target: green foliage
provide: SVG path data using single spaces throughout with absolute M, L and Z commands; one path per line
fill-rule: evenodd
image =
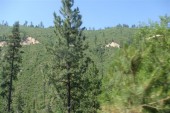
M 24 111 L 24 107 L 25 105 L 24 100 L 21 94 L 21 91 L 18 95 L 16 102 L 17 102 L 16 105 L 16 109 L 17 113 L 23 113 Z
M 6 105 L 5 109 L 9 111 L 7 112 L 11 112 L 12 95 L 12 92 L 14 88 L 13 87 L 13 81 L 17 79 L 17 76 L 20 70 L 21 60 L 20 50 L 21 46 L 20 43 L 21 41 L 19 31 L 19 22 L 16 22 L 13 27 L 12 34 L 12 36 L 9 36 L 9 38 L 8 47 L 6 52 L 7 52 L 4 56 L 3 62 L 2 73 L 2 80 L 3 82 L 1 84 L 2 91 L 0 93 L 2 97 L 8 101 L 7 105 Z
M 128 113 L 139 113 L 143 112 L 150 113 L 169 113 L 170 105 L 169 77 L 170 57 L 170 31 L 167 27 L 167 23 L 169 22 L 169 16 L 160 16 L 161 24 L 155 23 L 150 21 L 149 26 L 141 25 L 141 28 L 130 28 L 120 25 L 116 27 L 99 30 L 84 30 L 83 28 L 77 27 L 82 24 L 78 9 L 69 10 L 65 8 L 62 9 L 64 17 L 55 16 L 55 22 L 56 28 L 54 34 L 54 28 L 43 28 L 28 27 L 26 22 L 24 26 L 20 26 L 20 36 L 21 40 L 25 40 L 29 36 L 34 38 L 40 42 L 40 44 L 34 45 L 24 46 L 20 49 L 25 52 L 22 55 L 22 66 L 17 70 L 21 70 L 15 77 L 19 81 L 13 80 L 13 87 L 12 106 L 14 112 L 19 112 L 30 113 L 34 112 L 41 113 L 61 113 L 67 110 L 67 95 L 68 75 L 70 75 L 71 97 L 71 107 L 74 107 L 73 112 L 96 112 L 111 113 L 109 112 Z M 0 63 L 1 61 L 0 69 L 0 83 L 2 84 L 8 82 L 3 79 L 3 74 L 7 74 L 6 67 L 10 67 L 7 61 L 6 53 L 9 51 L 9 47 L 5 46 L 0 48 Z M 0 41 L 9 41 L 9 35 L 13 36 L 12 27 L 8 26 L 0 26 Z M 8 100 L 0 96 L 0 112 L 4 113 L 7 108 Z M 121 48 L 105 48 L 105 45 L 109 43 L 113 40 L 119 44 L 120 44 Z M 76 21 L 70 17 L 74 15 L 78 14 Z M 65 6 L 72 6 L 72 4 L 65 3 Z M 0 88 L 1 94 L 6 89 Z M 68 11 L 69 17 L 64 11 Z M 52 54 L 48 54 L 50 50 Z M 101 112 L 99 109 L 101 105 Z M 47 45 L 48 45 L 48 49 L 46 50 Z
M 144 55 L 144 59 L 146 59 L 149 63 L 151 60 L 152 64 L 144 65 L 147 70 L 145 70 L 146 72 L 147 73 L 151 75 L 149 82 L 147 86 L 144 91 L 143 100 L 144 103 L 150 105 L 150 109 L 148 106 L 147 110 L 154 108 L 156 109 L 158 113 L 160 112 L 160 113 L 164 111 L 169 112 L 170 106 L 166 101 L 170 100 L 169 99 L 165 99 L 169 97 L 170 90 L 169 92 L 170 86 L 169 88 L 170 83 L 169 80 L 170 68 L 169 61 L 170 57 L 169 53 L 170 47 L 169 41 L 170 43 L 170 38 L 168 34 L 169 34 L 169 30 L 163 27 L 156 27 L 158 28 L 154 31 L 155 33 L 154 35 L 158 34 L 159 32 L 160 36 L 161 37 L 155 37 L 155 38 L 148 41 L 147 46 L 149 49 L 149 53 L 146 53 L 147 56 L 151 56 L 151 55 L 153 56 L 149 58 L 145 56 Z M 152 113 L 153 111 L 151 110 L 150 112 Z M 161 102 L 158 100 L 162 100 Z M 147 99 L 146 97 L 147 95 Z M 159 102 L 161 103 L 158 103 Z
M 18 81 L 14 82 L 15 91 L 13 92 L 14 96 L 13 101 L 14 111 L 17 111 L 17 99 L 21 91 L 21 95 L 23 102 L 23 112 L 29 113 L 35 111 L 39 113 L 44 113 L 61 112 L 59 108 L 63 105 L 58 97 L 58 93 L 56 91 L 55 87 L 51 85 L 51 80 L 46 76 L 52 75 L 53 69 L 52 69 L 54 61 L 52 59 L 53 55 L 49 54 L 49 49 L 45 49 L 47 45 L 51 48 L 55 48 L 53 46 L 57 40 L 53 28 L 49 28 L 45 29 L 20 26 L 20 37 L 24 39 L 25 38 L 30 36 L 34 38 L 40 42 L 40 44 L 27 46 L 22 46 L 22 51 L 25 51 L 22 55 L 22 64 L 21 73 L 17 77 Z M 112 95 L 112 99 L 116 99 L 112 93 L 105 92 L 105 87 L 108 86 L 108 82 L 110 85 L 113 83 L 108 80 L 112 80 L 112 76 L 109 76 L 108 71 L 110 66 L 114 60 L 114 55 L 119 54 L 119 49 L 115 48 L 103 48 L 106 44 L 111 42 L 113 40 L 121 45 L 122 48 L 124 48 L 124 44 L 129 45 L 129 39 L 131 42 L 131 38 L 138 29 L 123 28 L 121 29 L 113 28 L 102 30 L 97 30 L 91 31 L 85 30 L 81 33 L 86 36 L 86 40 L 82 42 L 84 46 L 88 42 L 88 49 L 85 50 L 85 56 L 90 56 L 94 62 L 90 60 L 88 62 L 90 67 L 86 70 L 95 70 L 95 66 L 100 71 L 88 71 L 88 73 L 92 73 L 91 76 L 96 74 L 97 79 L 102 77 L 97 74 L 102 75 L 102 69 L 103 69 L 102 91 L 102 95 L 108 94 L 108 97 Z M 100 101 L 102 108 L 106 102 L 105 103 L 106 97 L 104 96 L 100 97 L 94 98 L 89 102 L 85 101 L 81 105 L 81 109 L 85 108 L 85 106 L 92 107 L 92 102 L 97 98 L 96 102 Z M 12 28 L 10 27 L 0 26 L 2 31 L 0 31 L 0 36 L 7 36 L 11 34 Z M 97 87 L 97 85 L 92 78 L 86 83 L 90 83 L 86 87 Z M 0 109 L 4 108 L 5 102 L 0 97 L 0 101 L 2 105 Z M 6 51 L 6 47 L 3 47 L 1 56 L 3 57 L 4 52 Z M 95 36 L 97 37 L 96 46 L 95 46 L 94 42 Z M 91 82 L 94 82 L 95 86 L 90 86 Z M 112 87 L 111 86 L 108 89 L 110 92 Z M 98 86 L 102 85 L 99 81 Z M 98 65 L 94 66 L 93 67 L 93 63 Z M 89 98 L 93 96 L 92 93 L 88 93 L 92 95 Z M 84 59 L 82 62 L 88 60 Z M 100 89 L 95 91 L 99 91 L 100 95 Z M 90 109 L 86 109 L 87 112 Z M 83 73 L 89 75 L 91 74 Z M 120 34 L 121 32 L 122 30 L 122 34 Z M 88 76 L 85 77 L 89 78 Z M 97 102 L 96 107 L 97 109 Z M 118 97 L 121 98 L 121 96 Z
M 67 111 L 68 113 L 72 112 L 76 113 L 89 112 L 87 113 L 93 112 L 97 112 L 97 109 L 99 109 L 99 103 L 97 100 L 97 96 L 101 93 L 100 88 L 101 84 L 101 80 L 99 78 L 98 72 L 96 67 L 95 66 L 93 61 L 85 54 L 85 49 L 86 51 L 88 45 L 84 44 L 85 37 L 83 33 L 84 28 L 81 28 L 82 21 L 81 20 L 81 15 L 79 14 L 79 10 L 80 9 L 76 8 L 72 10 L 72 7 L 74 3 L 74 1 L 66 0 L 62 0 L 62 3 L 63 7 L 62 7 L 60 12 L 63 17 L 63 19 L 59 16 L 58 16 L 54 13 L 55 22 L 54 20 L 56 30 L 55 31 L 56 36 L 57 40 L 54 49 L 51 49 L 52 54 L 54 57 L 53 73 L 50 77 L 51 82 L 54 86 L 57 92 L 57 101 L 59 101 L 59 106 L 60 111 L 65 112 Z
M 160 16 L 161 26 L 164 27 L 168 27 L 168 23 L 170 22 L 170 17 L 168 15 L 167 17 L 167 13 L 165 16 Z
M 169 62 L 170 54 L 169 56 L 170 44 L 170 36 L 170 32 L 168 28 L 162 25 L 153 22 L 151 26 L 149 26 L 140 28 L 139 30 L 133 38 L 131 38 L 131 43 L 126 45 L 125 43 L 126 48 L 121 49 L 118 53 L 114 55 L 114 59 L 108 71 L 108 75 L 104 79 L 104 89 L 103 93 L 101 97 L 105 103 L 112 104 L 116 106 L 120 106 L 125 110 L 134 108 L 138 109 L 138 107 L 142 107 L 144 112 L 155 113 L 168 113 L 170 108 L 169 101 L 170 87 L 169 89 L 170 84 L 169 80 L 170 68 Z M 141 112 L 143 111 L 138 111 Z

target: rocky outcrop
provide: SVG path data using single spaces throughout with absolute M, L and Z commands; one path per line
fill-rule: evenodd
M 146 38 L 146 40 L 148 40 L 161 37 L 163 36 L 159 34 L 155 35 L 154 35 L 150 37 Z
M 111 47 L 120 48 L 120 45 L 114 42 L 112 42 L 108 44 L 104 47 Z
M 35 38 L 30 37 L 26 38 L 23 42 L 22 40 L 21 45 L 30 45 L 39 44 L 40 42 L 39 41 L 34 39 Z M 7 42 L 3 41 L 0 42 L 0 47 L 3 47 L 7 45 Z
M 21 45 L 28 45 L 35 44 L 39 44 L 39 41 L 34 39 L 35 38 L 29 37 L 27 38 L 26 39 L 26 40 L 21 42 Z
M 3 41 L 0 42 L 0 47 L 6 46 L 7 44 L 7 42 Z

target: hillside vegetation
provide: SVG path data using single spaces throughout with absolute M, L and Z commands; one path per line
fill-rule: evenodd
M 87 36 L 87 41 L 89 44 L 89 49 L 87 52 L 94 60 L 96 63 L 100 73 L 102 76 L 103 85 L 102 86 L 102 94 L 98 98 L 101 104 L 101 112 L 112 113 L 134 112 L 138 113 L 142 112 L 142 108 L 151 109 L 155 113 L 155 110 L 159 112 L 159 110 L 165 110 L 165 111 L 169 109 L 169 80 L 170 68 L 169 63 L 170 59 L 169 49 L 170 45 L 170 30 L 164 27 L 155 24 L 155 27 L 145 27 L 136 29 L 128 28 L 113 28 L 102 30 L 90 31 L 86 30 L 83 34 Z M 50 28 L 44 29 L 38 28 L 22 27 L 21 25 L 20 33 L 23 38 L 29 36 L 33 37 L 40 42 L 40 44 L 27 46 L 23 46 L 22 49 L 24 52 L 22 55 L 23 62 L 21 71 L 15 84 L 14 98 L 13 102 L 14 104 L 14 108 L 17 109 L 17 103 L 19 98 L 22 103 L 24 112 L 33 112 L 35 111 L 39 113 L 46 112 L 47 109 L 51 109 L 56 112 L 55 97 L 55 93 L 52 86 L 50 85 L 48 76 L 51 70 L 48 66 L 51 62 L 50 55 L 47 51 L 48 47 L 53 45 L 55 40 L 55 36 L 53 32 L 54 28 Z M 121 48 L 106 48 L 105 45 L 113 40 L 120 44 Z M 7 27 L 1 26 L 1 36 L 7 35 L 11 33 L 11 28 Z M 148 40 L 147 38 L 158 34 L 160 34 L 160 37 L 156 37 Z M 5 48 L 1 48 L 1 57 L 3 54 Z
M 147 26 L 141 26 L 137 28 L 121 27 L 115 27 L 98 30 L 85 30 L 81 33 L 87 38 L 82 44 L 88 44 L 88 47 L 83 55 L 87 55 L 95 65 L 90 64 L 89 70 L 86 74 L 90 73 L 89 75 L 93 74 L 93 70 L 96 76 L 87 79 L 89 84 L 99 84 L 97 76 L 98 74 L 101 80 L 100 91 L 92 89 L 98 86 L 90 86 L 86 84 L 89 98 L 90 93 L 92 96 L 95 103 L 99 102 L 100 105 L 94 104 L 97 111 L 93 110 L 93 112 L 106 113 L 170 113 L 170 30 L 167 26 L 168 22 L 170 22 L 170 18 L 166 16 L 161 16 L 159 25 L 157 22 L 151 23 Z M 59 99 L 59 92 L 62 93 L 63 89 L 61 92 L 56 90 L 56 84 L 52 83 L 51 79 L 54 75 L 55 66 L 55 60 L 53 60 L 54 53 L 53 55 L 50 50 L 55 50 L 57 46 L 57 37 L 54 31 L 56 28 L 39 28 L 20 26 L 20 35 L 22 42 L 29 37 L 31 37 L 40 42 L 38 44 L 30 45 L 23 45 L 21 49 L 22 62 L 20 71 L 17 75 L 17 79 L 14 83 L 14 87 L 12 99 L 12 107 L 14 113 L 63 113 L 62 103 Z M 4 57 L 8 49 L 8 43 L 7 46 L 0 47 L 0 82 L 1 84 L 5 81 L 2 79 L 4 70 Z M 9 35 L 12 35 L 12 27 L 8 26 L 4 26 L 0 25 L 0 41 L 9 41 Z M 6 100 L 0 95 L 0 113 L 4 113 L 7 112 L 6 107 Z M 120 45 L 120 48 L 116 47 L 106 47 L 110 42 L 114 42 Z M 90 109 L 86 109 L 83 113 L 91 113 Z M 92 95 L 91 92 L 98 92 L 97 96 Z M 3 92 L 3 88 L 0 88 L 0 92 Z M 78 112 L 76 108 L 76 113 L 81 113 L 81 110 Z M 57 51 L 58 51 L 64 48 L 58 48 Z M 57 88 L 61 88 L 58 85 Z M 80 106 L 85 109 L 85 107 Z

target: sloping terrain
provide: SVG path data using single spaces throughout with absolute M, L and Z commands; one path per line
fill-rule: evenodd
M 22 54 L 23 60 L 22 67 L 22 71 L 18 77 L 18 81 L 15 82 L 15 85 L 16 91 L 13 96 L 19 95 L 18 94 L 22 95 L 22 99 L 24 100 L 25 105 L 24 107 L 25 111 L 29 112 L 29 111 L 33 112 L 33 109 L 36 109 L 36 112 L 41 113 L 45 113 L 45 110 L 47 106 L 51 106 L 54 110 L 55 106 L 55 102 L 54 99 L 56 94 L 57 93 L 52 90 L 54 88 L 50 86 L 50 84 L 48 78 L 48 74 L 50 74 L 50 68 L 46 65 L 51 63 L 51 56 L 49 53 L 47 48 L 50 47 L 55 44 L 55 38 L 54 29 L 52 28 L 48 28 L 44 29 L 38 28 L 22 27 L 21 25 L 20 29 L 21 33 L 20 34 L 23 39 L 26 39 L 21 43 L 24 45 L 28 45 L 32 44 L 32 46 L 23 46 L 22 49 L 25 52 Z M 100 74 L 104 73 L 103 77 L 107 78 L 108 74 L 107 73 L 111 64 L 112 64 L 114 58 L 114 54 L 120 53 L 118 48 L 105 48 L 103 54 L 101 48 L 102 47 L 103 47 L 114 40 L 116 42 L 120 45 L 120 49 L 124 48 L 127 44 L 129 44 L 131 38 L 135 34 L 136 30 L 137 29 L 123 28 L 109 28 L 111 29 L 88 31 L 89 30 L 84 31 L 84 35 L 86 36 L 86 41 L 89 45 L 89 49 L 86 53 L 95 61 L 98 68 Z M 11 28 L 9 27 L 5 27 L 1 26 L 2 31 L 0 32 L 0 36 L 7 36 L 11 33 Z M 102 106 L 106 103 L 107 103 L 107 98 L 106 98 L 102 96 L 100 99 Z M 103 87 L 108 86 L 108 83 L 105 81 L 103 81 Z M 103 59 L 101 63 L 101 58 Z M 27 38 L 24 37 L 29 37 Z

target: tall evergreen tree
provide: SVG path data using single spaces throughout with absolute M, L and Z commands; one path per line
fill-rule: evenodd
M 10 112 L 12 111 L 11 107 L 12 101 L 12 92 L 14 88 L 13 85 L 13 81 L 17 79 L 17 76 L 20 70 L 21 59 L 20 50 L 21 46 L 20 44 L 21 38 L 20 40 L 19 26 L 19 22 L 17 22 L 13 25 L 12 36 L 9 37 L 8 47 L 7 52 L 5 55 L 4 59 L 3 60 L 3 67 L 2 78 L 3 82 L 0 85 L 2 89 L 2 91 L 0 93 L 2 97 L 6 100 L 7 104 L 7 108 L 6 108 L 8 112 Z
M 27 27 L 28 21 L 25 21 L 23 25 L 23 26 Z
M 42 21 L 41 21 L 39 25 L 37 26 L 40 28 L 44 28 L 44 25 Z
M 34 27 L 33 22 L 31 22 L 30 25 L 30 27 Z
M 59 107 L 62 112 L 75 113 L 83 113 L 81 112 L 88 113 L 93 113 L 97 112 L 97 109 L 99 109 L 99 102 L 97 101 L 97 97 L 101 92 L 100 88 L 101 84 L 101 81 L 98 75 L 98 71 L 92 60 L 85 54 L 85 50 L 87 50 L 87 44 L 84 44 L 85 37 L 83 33 L 84 28 L 81 28 L 82 21 L 81 20 L 82 16 L 79 13 L 79 8 L 72 9 L 73 3 L 74 5 L 74 0 L 62 0 L 62 7 L 60 11 L 62 17 L 58 16 L 54 12 L 54 18 L 55 18 L 54 22 L 55 26 L 55 32 L 57 39 L 57 41 L 55 47 L 51 52 L 53 53 L 55 63 L 53 69 L 55 70 L 54 72 L 50 77 L 51 82 L 54 86 L 56 88 L 57 94 L 57 98 L 59 102 L 60 106 Z
M 4 25 L 4 26 L 8 26 L 8 22 L 6 21 Z

